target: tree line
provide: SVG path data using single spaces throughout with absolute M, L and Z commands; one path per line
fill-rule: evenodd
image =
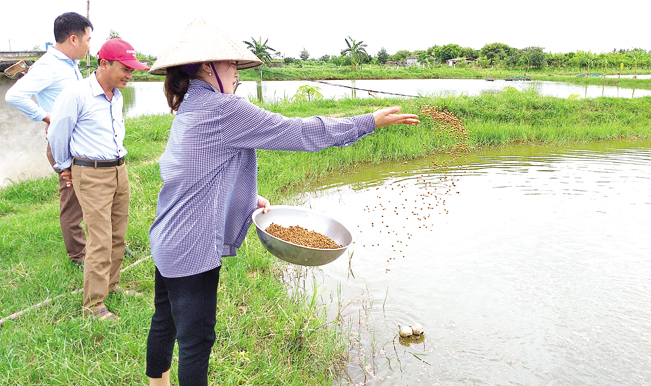
M 651 53 L 641 48 L 629 49 L 615 49 L 611 52 L 595 54 L 589 51 L 582 51 L 563 53 L 556 53 L 544 52 L 544 47 L 532 46 L 521 49 L 513 47 L 503 43 L 495 43 L 487 44 L 479 50 L 469 47 L 462 47 L 456 44 L 435 45 L 424 50 L 411 51 L 407 50 L 400 50 L 391 55 L 382 47 L 374 56 L 365 51 L 367 46 L 363 41 L 357 41 L 348 36 L 345 40 L 346 45 L 338 55 L 324 55 L 318 58 L 312 58 L 305 48 L 300 52 L 299 58 L 288 57 L 268 46 L 268 39 L 262 44 L 262 38 L 245 41 L 250 50 L 266 63 L 282 61 L 286 64 L 291 64 L 295 62 L 315 62 L 350 66 L 354 69 L 360 65 L 367 64 L 375 64 L 402 63 L 409 57 L 415 57 L 417 62 L 425 67 L 445 63 L 451 59 L 461 58 L 462 65 L 468 60 L 481 67 L 502 67 L 509 68 L 520 67 L 534 69 L 540 69 L 546 67 L 572 67 L 585 68 L 588 72 L 595 68 L 634 68 L 645 68 L 651 65 Z

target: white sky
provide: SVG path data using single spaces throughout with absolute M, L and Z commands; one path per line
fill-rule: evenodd
M 367 52 L 374 56 L 384 46 L 390 55 L 399 50 L 424 50 L 431 46 L 453 43 L 479 50 L 488 43 L 501 42 L 513 47 L 542 46 L 546 52 L 568 52 L 583 50 L 598 53 L 624 48 L 643 48 L 651 51 L 651 35 L 646 19 L 649 14 L 649 0 L 635 0 L 607 6 L 583 0 L 549 0 L 541 2 L 527 2 L 511 0 L 458 0 L 454 1 L 424 0 L 381 1 L 329 0 L 318 2 L 292 0 L 266 1 L 256 0 L 231 2 L 196 0 L 171 1 L 111 0 L 90 0 L 90 18 L 95 27 L 92 37 L 90 51 L 94 56 L 113 28 L 140 53 L 157 56 L 194 18 L 203 17 L 237 40 L 269 39 L 268 45 L 288 56 L 297 58 L 304 46 L 314 59 L 326 54 L 337 55 L 346 46 L 344 39 L 349 36 L 368 45 Z M 3 6 L 0 15 L 0 51 L 30 50 L 37 45 L 44 50 L 46 42 L 54 42 L 53 21 L 59 14 L 70 11 L 86 15 L 87 0 L 32 0 L 15 7 Z

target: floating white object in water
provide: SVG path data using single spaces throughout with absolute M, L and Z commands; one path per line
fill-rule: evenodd
M 401 337 L 405 338 L 411 336 L 413 333 L 412 328 L 408 326 L 401 326 L 400 329 L 399 333 Z
M 416 323 L 411 326 L 411 329 L 414 335 L 422 335 L 424 332 L 424 328 L 420 323 Z

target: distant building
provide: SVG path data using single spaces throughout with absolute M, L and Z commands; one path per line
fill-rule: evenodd
M 448 58 L 447 62 L 449 66 L 453 66 L 462 61 L 466 63 L 470 63 L 475 61 L 475 59 L 470 57 L 457 57 L 459 58 L 449 59 Z
M 409 55 L 406 59 L 406 66 L 418 65 L 418 56 L 414 55 L 410 56 Z

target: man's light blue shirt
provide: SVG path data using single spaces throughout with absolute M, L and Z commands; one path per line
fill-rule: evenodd
M 73 157 L 95 160 L 113 160 L 125 156 L 127 152 L 123 145 L 125 134 L 125 126 L 122 112 L 123 104 L 123 97 L 118 88 L 113 88 L 113 96 L 110 101 L 96 78 L 96 72 L 87 78 L 64 90 L 57 99 L 52 110 L 52 117 L 47 137 L 56 163 L 53 167 L 58 170 L 63 170 L 71 167 Z
M 65 88 L 83 79 L 78 67 L 78 60 L 71 60 L 64 53 L 53 47 L 49 47 L 47 52 L 32 65 L 27 74 L 15 83 L 6 93 L 5 100 L 32 120 L 37 121 L 43 120 L 52 110 L 55 100 Z M 33 101 L 32 96 L 36 96 L 38 104 Z

